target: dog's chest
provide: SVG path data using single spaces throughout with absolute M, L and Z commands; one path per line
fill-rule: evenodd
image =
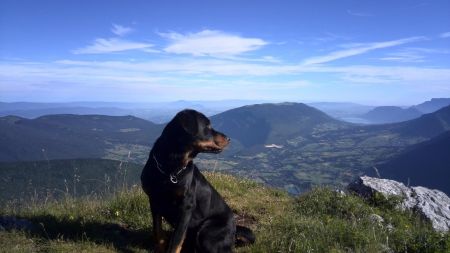
M 188 190 L 184 187 L 176 185 L 173 185 L 169 187 L 171 188 L 167 188 L 162 191 L 158 193 L 157 201 L 164 206 L 171 209 L 182 206 L 184 202 L 186 202 L 189 195 L 187 193 Z

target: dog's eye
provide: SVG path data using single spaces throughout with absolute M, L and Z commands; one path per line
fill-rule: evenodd
M 209 125 L 207 125 L 204 130 L 204 135 L 207 136 L 211 135 L 212 131 L 212 127 Z

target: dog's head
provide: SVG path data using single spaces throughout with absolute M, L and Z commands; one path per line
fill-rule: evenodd
M 190 151 L 195 155 L 199 153 L 219 153 L 229 144 L 230 140 L 227 136 L 213 129 L 210 121 L 206 116 L 201 113 L 194 110 L 187 109 L 180 112 L 168 123 L 161 135 L 171 140 L 171 143 L 176 143 L 176 145 L 180 145 L 179 148 L 185 149 Z

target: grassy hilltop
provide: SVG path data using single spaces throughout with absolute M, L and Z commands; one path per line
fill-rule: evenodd
M 298 197 L 293 197 L 282 191 L 268 188 L 254 182 L 218 173 L 205 173 L 208 178 L 238 215 L 238 223 L 251 227 L 255 231 L 257 238 L 256 244 L 250 247 L 238 249 L 238 252 L 450 252 L 450 234 L 442 235 L 433 231 L 431 225 L 409 212 L 398 211 L 394 208 L 396 200 L 385 200 L 381 199 L 365 200 L 358 197 L 341 193 L 324 188 L 317 188 Z M 126 189 L 119 190 L 111 197 L 92 196 L 81 198 L 67 197 L 61 200 L 29 204 L 24 207 L 5 206 L 0 212 L 2 216 L 11 215 L 30 220 L 38 224 L 40 228 L 34 232 L 6 231 L 0 232 L 0 252 L 144 252 L 151 247 L 151 217 L 146 195 L 141 191 L 139 185 Z M 384 222 L 377 221 L 374 214 L 383 217 Z

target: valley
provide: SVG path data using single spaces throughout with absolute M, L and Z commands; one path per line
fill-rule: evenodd
M 357 176 L 374 173 L 378 166 L 389 161 L 412 146 L 431 139 L 450 130 L 450 106 L 409 121 L 380 125 L 361 125 L 341 121 L 331 117 L 319 110 L 301 103 L 278 103 L 249 105 L 229 110 L 211 117 L 213 125 L 217 130 L 222 131 L 232 138 L 230 147 L 219 155 L 202 154 L 195 160 L 202 170 L 225 172 L 249 178 L 262 183 L 284 189 L 293 194 L 301 193 L 316 186 L 325 185 L 338 188 L 347 184 Z M 131 116 L 77 115 L 46 115 L 35 119 L 27 119 L 14 116 L 0 117 L 0 161 L 9 163 L 0 167 L 18 166 L 23 168 L 30 165 L 23 161 L 40 161 L 53 163 L 55 159 L 73 160 L 91 158 L 89 168 L 94 168 L 98 158 L 133 163 L 141 166 L 146 162 L 151 146 L 165 125 L 157 124 Z M 61 163 L 53 168 L 57 170 L 66 169 Z M 0 176 L 4 176 L 5 170 L 0 168 Z

